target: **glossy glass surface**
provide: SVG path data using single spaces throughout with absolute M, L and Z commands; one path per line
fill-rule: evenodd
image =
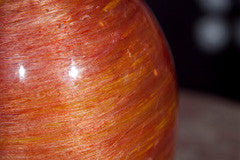
M 0 155 L 2 159 L 135 159 L 155 159 L 164 160 L 172 158 L 174 142 L 175 121 L 177 100 L 176 81 L 173 65 L 166 42 L 155 20 L 141 0 L 84 0 L 71 0 L 67 1 L 59 0 L 7 0 L 4 2 L 0 0 Z

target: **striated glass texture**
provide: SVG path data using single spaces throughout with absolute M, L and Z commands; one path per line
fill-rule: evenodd
M 155 18 L 143 2 L 139 0 L 0 0 L 0 159 L 53 160 L 65 159 L 96 160 L 169 160 L 173 157 L 175 125 L 176 121 L 177 92 L 175 72 L 168 46 Z

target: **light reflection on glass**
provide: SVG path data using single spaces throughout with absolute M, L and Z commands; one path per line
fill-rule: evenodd
M 24 79 L 25 78 L 25 74 L 26 72 L 25 68 L 21 65 L 19 69 L 19 77 L 20 79 Z
M 78 77 L 79 73 L 79 71 L 77 67 L 76 67 L 74 62 L 72 62 L 69 73 L 69 76 L 75 79 Z

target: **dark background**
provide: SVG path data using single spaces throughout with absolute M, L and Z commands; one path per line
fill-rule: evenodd
M 175 62 L 179 86 L 182 88 L 192 89 L 216 94 L 237 100 L 240 100 L 240 75 L 240 12 L 240 1 L 236 0 L 187 0 L 183 1 L 175 0 L 146 0 L 146 2 L 152 10 L 159 22 L 166 36 L 172 51 Z

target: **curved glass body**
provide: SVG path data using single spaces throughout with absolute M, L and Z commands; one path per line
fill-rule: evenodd
M 143 2 L 138 0 L 15 0 L 0 1 L 0 153 L 1 159 L 91 159 L 106 159 L 161 160 L 172 159 L 173 153 L 177 98 L 176 80 L 174 68 L 166 41 L 156 21 Z

